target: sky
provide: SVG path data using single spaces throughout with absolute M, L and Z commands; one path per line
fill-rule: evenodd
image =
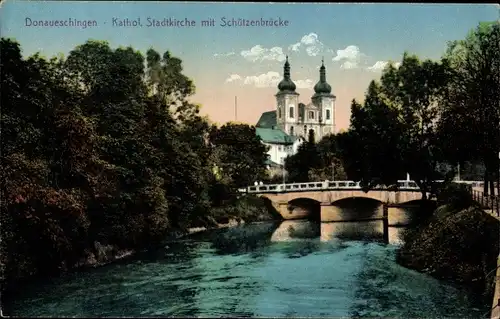
M 312 88 L 319 79 L 319 68 L 323 57 L 327 72 L 327 80 L 337 98 L 335 116 L 337 129 L 346 129 L 349 125 L 351 99 L 362 100 L 370 81 L 380 78 L 382 68 L 388 63 L 399 63 L 405 50 L 422 58 L 437 59 L 444 53 L 448 41 L 463 39 L 469 30 L 476 27 L 480 21 L 499 20 L 499 6 L 491 4 L 457 4 L 453 5 L 435 4 L 298 4 L 162 2 L 94 2 L 22 1 L 8 0 L 3 2 L 0 11 L 0 32 L 3 37 L 14 38 L 20 43 L 25 57 L 39 52 L 47 58 L 62 53 L 66 55 L 74 48 L 90 39 L 109 41 L 110 47 L 130 46 L 144 53 L 150 48 L 162 53 L 168 50 L 183 61 L 184 73 L 193 80 L 196 86 L 196 94 L 191 97 L 192 101 L 201 104 L 203 113 L 216 123 L 235 121 L 256 124 L 262 112 L 275 110 L 277 86 L 283 75 L 284 56 L 289 55 L 292 79 L 296 84 L 300 102 L 309 103 L 313 92 Z M 257 20 L 261 19 L 279 21 L 277 26 L 231 26 L 223 23 L 233 19 Z M 195 21 L 193 26 L 150 25 L 153 19 L 159 21 L 166 19 Z M 36 22 L 60 21 L 57 26 L 37 26 Z M 122 26 L 126 19 L 141 22 L 136 26 Z M 214 19 L 214 26 L 202 25 L 202 21 Z M 85 28 L 80 23 L 91 20 Z M 80 21 L 78 26 L 70 26 L 76 21 Z M 237 112 L 235 112 L 235 97 L 237 97 Z

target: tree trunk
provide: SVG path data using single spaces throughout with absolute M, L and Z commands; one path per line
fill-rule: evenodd
M 426 182 L 422 182 L 420 186 L 422 194 L 422 200 L 427 200 L 427 184 Z
M 424 191 L 422 191 L 422 199 L 423 201 L 427 200 L 427 193 L 424 189 Z
M 483 164 L 485 164 L 484 179 L 483 192 L 485 196 L 488 195 L 488 166 L 486 162 Z
M 497 195 L 500 196 L 500 174 L 498 164 L 497 166 L 497 170 L 496 168 L 497 175 L 495 176 L 497 176 L 496 180 L 497 184 Z

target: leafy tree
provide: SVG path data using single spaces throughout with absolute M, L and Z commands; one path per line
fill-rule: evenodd
M 314 145 L 315 143 L 315 135 L 314 130 L 310 129 L 308 132 L 308 143 Z
M 464 40 L 451 42 L 443 60 L 450 64 L 453 70 L 452 77 L 447 88 L 446 97 L 443 102 L 443 109 L 441 119 L 439 124 L 442 137 L 446 142 L 443 146 L 446 155 L 446 159 L 450 162 L 459 162 L 479 160 L 483 162 L 486 169 L 484 177 L 485 183 L 484 193 L 488 194 L 488 181 L 493 194 L 493 181 L 498 179 L 499 166 L 498 153 L 500 146 L 500 104 L 500 24 L 497 22 L 480 23 L 476 29 L 470 31 Z
M 313 181 L 336 180 L 344 180 L 347 178 L 343 168 L 343 164 L 338 153 L 337 136 L 332 134 L 323 137 L 316 145 L 317 155 L 317 165 L 309 171 L 309 180 Z
M 218 163 L 218 168 L 233 189 L 250 185 L 266 178 L 266 171 L 265 162 L 267 158 L 267 148 L 256 134 L 255 127 L 244 124 L 240 124 L 228 123 L 219 128 L 212 127 L 209 138 L 214 150 L 214 161 Z
M 308 141 L 299 146 L 296 154 L 289 156 L 285 159 L 285 170 L 287 171 L 288 177 L 288 182 L 305 182 L 309 181 L 309 171 L 311 167 L 310 159 L 311 161 L 310 147 Z
M 199 107 L 187 100 L 194 91 L 194 85 L 182 72 L 181 60 L 166 52 L 161 60 L 154 50 L 149 50 L 146 57 L 148 68 L 144 69 L 145 58 L 131 47 L 113 49 L 104 41 L 88 41 L 72 50 L 67 58 L 59 57 L 46 60 L 37 55 L 23 59 L 19 44 L 12 40 L 1 39 L 1 77 L 2 91 L 1 101 L 2 151 L 0 216 L 2 225 L 1 257 L 0 262 L 3 278 L 14 282 L 18 278 L 38 274 L 48 274 L 76 266 L 89 255 L 100 256 L 99 245 L 108 245 L 115 249 L 142 249 L 158 244 L 168 232 L 209 223 L 214 199 L 212 190 L 217 180 L 212 168 L 218 165 L 229 179 L 231 187 L 247 185 L 265 174 L 266 148 L 255 135 L 255 128 L 243 125 L 230 125 L 212 130 L 208 119 L 199 115 Z
M 398 69 L 390 65 L 381 78 L 381 89 L 387 104 L 399 112 L 398 119 L 402 126 L 399 132 L 402 134 L 401 153 L 404 167 L 420 188 L 425 199 L 427 192 L 431 190 L 434 181 L 440 177 L 437 167 L 442 158 L 437 133 L 437 124 L 439 113 L 439 106 L 451 73 L 449 64 L 445 61 L 440 63 L 429 60 L 421 61 L 416 57 L 405 53 L 401 65 Z
M 398 112 L 388 104 L 386 99 L 381 92 L 381 86 L 374 81 L 370 85 L 367 92 L 364 105 L 361 105 L 355 101 L 352 102 L 351 125 L 349 132 L 339 135 L 339 144 L 343 161 L 346 165 L 346 171 L 349 177 L 360 182 L 367 190 L 379 184 L 388 185 L 395 185 L 403 170 L 403 161 L 401 152 L 402 144 L 401 140 L 403 128 L 398 119 Z

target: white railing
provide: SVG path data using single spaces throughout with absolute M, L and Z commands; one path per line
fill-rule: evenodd
M 325 181 L 323 182 L 291 183 L 292 184 L 280 184 L 260 185 L 250 186 L 246 188 L 239 189 L 238 191 L 244 193 L 288 192 L 301 191 L 328 190 L 355 190 L 362 189 L 360 182 L 348 181 Z M 419 191 L 419 187 L 414 181 L 400 180 L 398 183 L 398 190 L 406 190 Z M 482 187 L 485 182 L 477 181 L 454 181 L 454 183 L 467 184 L 473 187 Z M 386 186 L 380 185 L 371 189 L 378 189 L 382 190 L 387 188 Z M 435 181 L 439 183 L 444 181 Z

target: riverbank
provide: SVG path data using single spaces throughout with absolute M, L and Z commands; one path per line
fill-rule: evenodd
M 26 286 L 12 303 L 4 305 L 4 314 L 29 317 L 53 316 L 58 317 L 145 317 L 149 316 L 162 317 L 283 317 L 352 318 L 356 317 L 401 318 L 479 318 L 487 311 L 488 305 L 473 304 L 468 288 L 455 286 L 396 265 L 393 257 L 396 246 L 380 244 L 380 227 L 371 222 L 338 223 L 328 243 L 318 240 L 318 222 L 297 220 L 283 223 L 263 222 L 249 223 L 236 227 L 206 231 L 173 243 L 153 252 L 139 253 L 133 258 L 96 269 L 43 280 Z M 296 296 L 309 296 L 298 300 Z M 290 227 L 294 223 L 298 227 Z
M 397 262 L 402 266 L 428 274 L 438 279 L 442 279 L 469 286 L 490 301 L 494 292 L 494 269 L 496 268 L 499 249 L 498 235 L 500 230 L 500 224 L 496 218 L 474 206 L 463 208 L 455 208 L 451 205 L 442 205 L 435 210 L 432 216 L 415 227 L 406 231 L 404 235 L 404 243 L 397 253 Z
M 213 229 L 232 227 L 247 223 L 278 220 L 281 217 L 275 210 L 270 203 L 260 197 L 244 195 L 239 197 L 234 198 L 219 207 L 213 207 L 201 221 L 197 221 L 196 225 L 187 225 L 181 228 L 172 229 L 164 236 L 164 240 L 158 243 L 153 243 L 147 248 L 154 249 L 157 247 L 161 247 L 164 243 L 177 240 L 195 233 Z M 97 241 L 92 244 L 90 248 L 84 250 L 83 254 L 77 263 L 73 265 L 64 265 L 52 274 L 50 274 L 55 276 L 69 272 L 79 271 L 90 268 L 97 268 L 130 258 L 136 255 L 140 250 L 132 248 L 124 249 L 112 244 L 105 244 Z M 15 278 L 4 278 L 1 284 L 2 296 L 10 292 L 14 293 L 23 284 L 39 277 L 35 270 L 31 275 Z

